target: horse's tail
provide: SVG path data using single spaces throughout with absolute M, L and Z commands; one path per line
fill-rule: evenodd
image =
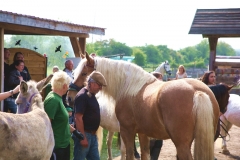
M 100 125 L 97 131 L 96 130 L 96 134 L 98 141 L 98 146 L 99 154 L 101 155 L 102 144 L 103 138 L 103 129 Z
M 208 160 L 214 159 L 214 120 L 213 107 L 211 101 L 209 97 L 206 93 L 200 91 L 196 91 L 194 95 L 193 100 L 194 105 L 193 108 L 193 113 L 195 116 L 196 123 L 195 128 L 195 134 L 194 155 L 194 160 L 199 160 L 199 159 L 203 160 L 210 159 Z

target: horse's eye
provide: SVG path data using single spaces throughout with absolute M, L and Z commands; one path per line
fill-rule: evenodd
M 87 75 L 87 73 L 83 73 L 80 75 L 85 76 Z

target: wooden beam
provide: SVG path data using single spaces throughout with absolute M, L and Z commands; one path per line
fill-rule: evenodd
M 52 29 L 48 29 L 42 28 L 33 27 L 18 25 L 11 24 L 5 23 L 0 23 L 0 27 L 5 28 L 5 34 L 9 34 L 26 35 L 44 35 L 61 36 L 79 37 L 85 38 L 89 38 L 89 34 L 85 33 L 71 32 L 65 31 L 61 31 Z
M 216 37 L 216 36 L 220 38 L 239 38 L 240 36 L 240 34 L 202 34 L 203 38 Z
M 215 64 L 216 54 L 216 50 L 218 39 L 218 37 L 210 37 L 208 38 L 209 42 L 210 51 L 209 64 L 209 70 L 215 70 Z
M 0 28 L 0 53 L 1 51 L 0 61 L 1 71 L 0 76 L 3 77 L 4 77 L 4 29 L 2 28 Z M 0 78 L 0 92 L 2 93 L 4 90 L 4 78 Z M 2 112 L 3 110 L 4 105 L 3 107 L 3 101 L 0 101 L 0 108 Z
M 86 38 L 79 38 L 80 50 L 82 54 L 85 54 L 86 44 Z
M 81 48 L 77 37 L 69 37 L 71 42 L 72 46 L 75 56 L 76 57 L 80 57 L 80 52 L 78 51 L 81 51 Z

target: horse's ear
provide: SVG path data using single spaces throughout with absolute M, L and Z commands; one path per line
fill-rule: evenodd
M 85 57 L 85 55 L 81 53 L 83 52 L 79 51 L 80 52 L 80 56 L 83 60 Z
M 230 90 L 235 86 L 237 85 L 230 85 L 229 87 L 228 85 L 228 90 Z
M 20 92 L 23 94 L 27 93 L 28 89 L 28 85 L 27 84 L 24 80 L 20 82 Z
M 50 74 L 49 76 L 42 80 L 37 83 L 37 87 L 38 91 L 40 91 L 41 93 L 42 89 L 44 89 L 46 87 L 51 80 L 53 76 L 53 74 Z
M 85 55 L 88 62 L 90 62 L 90 58 L 88 53 L 89 52 L 85 51 Z

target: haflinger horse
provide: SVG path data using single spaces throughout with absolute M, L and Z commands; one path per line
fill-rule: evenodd
M 33 81 L 26 82 L 22 81 L 20 84 L 20 92 L 15 102 L 20 106 L 28 104 L 29 112 L 24 114 L 15 114 L 0 112 L 0 159 L 4 160 L 8 159 L 15 160 L 49 160 L 51 156 L 54 146 L 54 138 L 50 120 L 44 110 L 42 99 L 42 96 L 39 94 L 38 89 L 41 89 L 43 85 L 49 81 L 50 77 L 44 80 L 37 83 Z M 18 113 L 23 113 L 28 109 L 18 109 Z
M 220 117 L 222 125 L 221 130 L 221 135 L 223 136 L 222 143 L 222 149 L 223 149 L 222 153 L 225 154 L 230 154 L 229 150 L 227 148 L 226 140 L 227 132 L 231 129 L 232 125 L 237 125 L 235 126 L 240 127 L 240 96 L 235 94 L 230 94 L 230 95 L 227 107 L 227 111 L 222 115 Z
M 115 112 L 120 125 L 120 133 L 126 147 L 126 159 L 130 160 L 134 159 L 133 145 L 135 133 L 138 133 L 140 142 L 141 154 L 141 160 L 149 159 L 149 136 L 158 139 L 171 139 L 175 145 L 177 150 L 177 156 L 179 160 L 189 160 L 193 159 L 190 149 L 194 139 L 194 159 L 210 160 L 214 158 L 214 138 L 219 116 L 219 107 L 214 95 L 207 85 L 198 80 L 188 78 L 179 80 L 164 82 L 158 81 L 155 77 L 138 66 L 129 62 L 119 61 L 97 57 L 93 58 L 86 54 L 86 58 L 82 59 L 76 69 L 75 76 L 81 75 L 84 68 L 86 74 L 88 75 L 95 70 L 101 72 L 107 80 L 108 86 L 103 88 L 102 93 L 114 99 Z

